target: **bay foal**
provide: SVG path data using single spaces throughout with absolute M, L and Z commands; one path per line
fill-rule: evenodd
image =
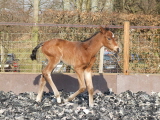
M 40 102 L 42 98 L 43 90 L 47 80 L 48 84 L 49 83 L 57 99 L 57 102 L 61 104 L 61 100 L 60 95 L 55 85 L 52 80 L 51 76 L 51 72 L 60 61 L 62 61 L 67 64 L 73 66 L 76 73 L 78 77 L 79 87 L 79 88 L 74 94 L 70 95 L 66 102 L 73 100 L 77 95 L 85 91 L 86 87 L 87 88 L 89 95 L 89 106 L 92 107 L 93 105 L 93 94 L 94 90 L 92 82 L 92 77 L 91 73 L 92 71 L 91 69 L 96 59 L 96 57 L 95 56 L 102 46 L 104 46 L 108 48 L 113 51 L 118 52 L 119 48 L 117 44 L 114 39 L 114 34 L 107 28 L 100 27 L 100 31 L 94 34 L 94 35 L 82 42 L 76 41 L 78 42 L 71 42 L 66 40 L 60 39 L 54 39 L 38 44 L 33 50 L 31 56 L 30 56 L 32 60 L 36 60 L 36 53 L 39 48 L 42 47 L 42 51 L 48 60 L 48 65 L 43 69 L 40 81 L 38 94 L 36 100 L 38 102 Z

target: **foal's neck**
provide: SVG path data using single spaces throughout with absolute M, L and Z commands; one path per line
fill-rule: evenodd
M 98 33 L 98 34 L 94 36 L 94 37 L 87 41 L 85 42 L 88 44 L 87 51 L 92 55 L 90 56 L 95 56 L 103 45 L 102 42 L 101 37 L 98 35 L 101 33 Z

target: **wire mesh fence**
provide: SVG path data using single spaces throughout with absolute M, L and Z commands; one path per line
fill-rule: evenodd
M 79 39 L 83 40 L 83 38 L 86 38 L 92 34 L 90 33 L 80 34 L 76 34 L 70 33 L 72 34 L 66 33 L 39 33 L 39 38 L 38 42 L 35 42 L 32 38 L 33 34 L 29 33 L 7 33 L 1 33 L 1 55 L 3 51 L 5 58 L 4 63 L 5 65 L 9 55 L 13 54 L 16 56 L 14 56 L 18 65 L 18 68 L 17 68 L 19 72 L 41 72 L 47 63 L 46 59 L 43 54 L 39 51 L 38 50 L 37 57 L 37 61 L 31 61 L 30 56 L 31 53 L 33 49 L 38 43 L 43 42 L 49 40 L 53 38 L 60 38 L 64 39 L 68 38 L 68 40 L 79 40 Z M 58 69 L 52 72 L 74 72 L 73 68 L 70 66 L 64 65 L 66 64 L 59 64 L 57 65 Z M 93 70 L 94 72 L 98 72 L 98 59 L 97 60 L 94 66 L 93 65 Z M 13 68 L 10 67 L 5 69 L 8 72 L 18 72 L 14 70 L 9 70 Z M 74 36 L 78 36 L 77 38 Z M 98 54 L 97 57 L 98 58 Z M 2 65 L 2 62 L 1 63 Z
M 38 33 L 38 42 L 35 42 L 34 37 L 33 39 L 34 34 L 32 33 L 1 33 L 1 43 L 0 41 L 1 47 L 1 55 L 5 53 L 4 58 L 1 57 L 1 67 L 1 71 L 12 72 L 41 72 L 47 63 L 46 59 L 41 52 L 38 52 L 37 56 L 37 61 L 31 61 L 30 56 L 32 50 L 38 43 L 49 40 L 53 38 L 59 38 L 66 39 L 72 41 L 80 41 L 90 37 L 93 33 L 65 32 L 61 33 Z M 129 55 L 130 53 L 129 64 L 129 72 L 132 73 L 160 74 L 160 34 L 155 34 L 151 33 L 149 34 L 144 32 L 144 33 L 131 32 L 130 37 L 130 48 Z M 116 56 L 111 52 L 106 49 L 105 49 L 104 53 L 103 68 L 103 72 L 106 73 L 122 73 L 123 69 L 123 33 L 118 33 L 118 32 L 114 34 L 117 37 L 119 46 L 121 47 L 121 52 Z M 55 70 L 52 72 L 61 72 L 66 73 L 64 72 L 70 73 L 74 72 L 74 68 L 71 67 L 60 62 L 57 66 Z M 15 54 L 14 62 L 8 64 L 12 64 L 10 68 L 5 68 L 5 63 L 9 58 L 6 57 L 12 54 Z M 94 73 L 98 73 L 99 71 L 99 52 L 97 55 L 97 59 L 92 69 Z M 2 69 L 4 66 L 4 70 Z
M 142 33 L 131 33 L 130 38 L 130 68 L 129 68 L 131 73 L 149 73 L 151 74 L 160 73 L 160 34 Z

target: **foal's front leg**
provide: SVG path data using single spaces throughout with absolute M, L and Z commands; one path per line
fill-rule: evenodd
M 69 96 L 69 97 L 65 102 L 71 101 L 72 100 L 79 94 L 85 91 L 86 87 L 84 79 L 84 72 L 83 68 L 75 68 L 76 73 L 77 73 L 79 85 L 79 89 L 73 94 Z
M 86 69 L 85 68 L 84 74 L 87 87 L 87 88 L 89 95 L 89 106 L 92 107 L 93 107 L 94 104 L 93 99 L 93 95 L 94 89 L 92 81 L 92 70 L 91 69 L 96 59 L 96 57 L 93 57 L 90 62 L 90 63 Z
M 85 72 L 84 73 L 87 86 L 87 88 L 89 95 L 89 106 L 92 107 L 93 107 L 94 104 L 93 99 L 93 94 L 94 90 L 92 81 L 92 77 L 91 70 L 85 70 Z

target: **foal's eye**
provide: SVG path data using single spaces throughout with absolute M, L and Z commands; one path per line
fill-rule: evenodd
M 108 40 L 111 40 L 111 38 L 108 38 Z

